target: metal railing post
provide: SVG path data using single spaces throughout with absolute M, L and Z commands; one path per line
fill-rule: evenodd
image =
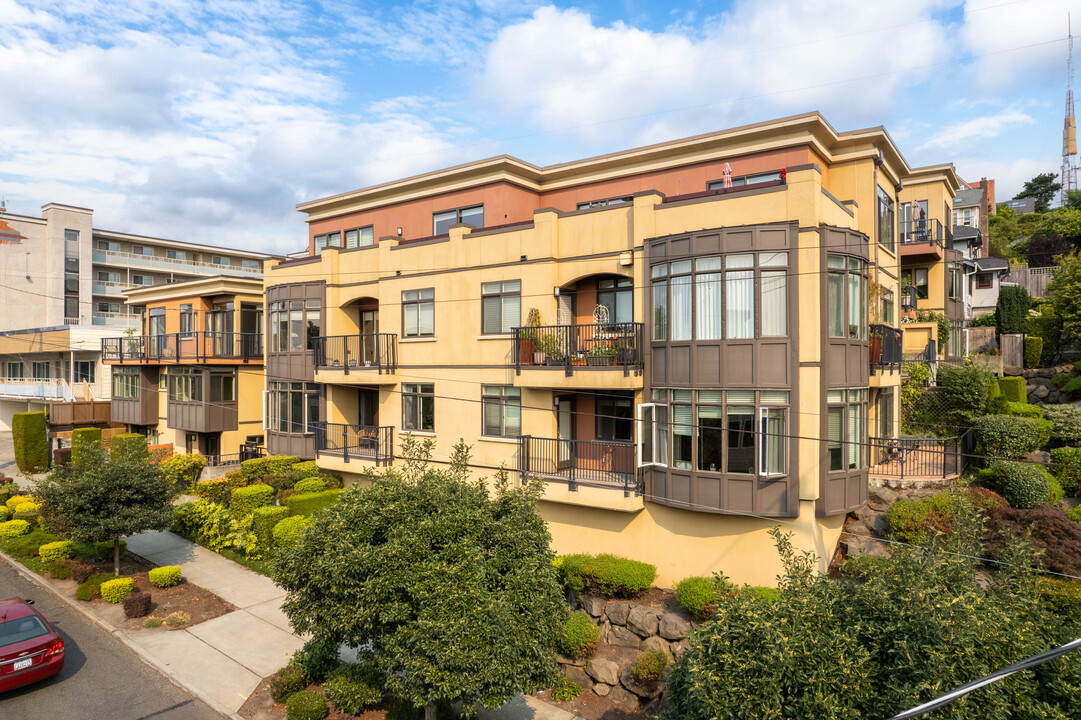
M 521 345 L 520 334 L 521 329 L 516 327 L 514 330 L 514 342 L 513 353 L 516 376 L 521 374 L 521 364 L 520 349 Z
M 565 376 L 570 377 L 572 374 L 572 365 L 571 361 L 572 345 L 571 341 L 572 337 L 572 325 L 564 326 L 565 342 L 565 355 L 564 359 L 565 367 Z
M 349 428 L 352 426 L 346 425 L 342 425 L 342 443 L 343 463 L 349 463 L 350 459 L 349 457 L 348 434 Z

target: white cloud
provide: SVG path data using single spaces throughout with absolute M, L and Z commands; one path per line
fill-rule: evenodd
M 964 10 L 964 22 L 958 34 L 959 46 L 982 57 L 976 58 L 970 81 L 978 88 L 1008 96 L 1022 89 L 1031 90 L 1034 86 L 1047 85 L 1062 88 L 1064 96 L 1067 22 L 1067 14 L 1071 9 L 1079 16 L 1076 0 L 1029 0 L 1005 3 L 1000 0 L 966 0 Z
M 947 125 L 935 132 L 916 149 L 920 151 L 930 148 L 945 148 L 950 149 L 965 142 L 970 142 L 975 139 L 993 138 L 998 136 L 1008 127 L 1022 125 L 1030 125 L 1036 122 L 1028 113 L 1014 109 L 1005 109 L 995 114 L 964 120 Z

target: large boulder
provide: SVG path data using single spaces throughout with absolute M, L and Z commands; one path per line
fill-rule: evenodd
M 645 684 L 638 683 L 633 680 L 631 676 L 631 671 L 629 667 L 620 674 L 621 685 L 638 697 L 647 700 L 651 700 L 659 696 L 661 689 L 661 682 L 656 682 Z
M 593 692 L 597 695 L 603 697 L 608 696 L 612 686 L 607 685 L 603 683 L 598 683 L 593 686 Z
M 562 666 L 563 675 L 580 686 L 583 691 L 593 688 L 593 683 L 591 678 L 582 667 L 574 666 Z
M 639 700 L 637 696 L 619 685 L 615 685 L 610 690 L 608 697 L 609 701 L 616 705 L 620 706 L 627 709 L 636 709 L 639 705 Z
M 658 634 L 659 614 L 657 610 L 646 606 L 636 605 L 630 610 L 627 621 L 627 627 L 634 631 L 638 635 L 643 638 Z
M 690 641 L 686 639 L 671 643 L 671 650 L 675 659 L 677 660 L 690 648 Z
M 626 625 L 631 606 L 627 601 L 615 601 L 607 604 L 605 611 L 606 616 L 610 622 L 616 625 Z
M 607 644 L 614 646 L 631 648 L 632 649 L 639 649 L 641 645 L 641 638 L 631 630 L 623 626 L 617 625 L 611 625 L 607 635 Z
M 586 661 L 585 658 L 573 658 L 565 656 L 561 654 L 557 654 L 557 662 L 561 665 L 585 666 L 584 665 Z
M 595 618 L 599 617 L 603 614 L 606 601 L 605 597 L 597 596 L 587 596 L 582 601 L 582 608 L 591 616 Z
M 1037 399 L 1041 400 L 1046 398 L 1050 394 L 1050 390 L 1048 386 L 1042 384 L 1034 388 L 1030 395 Z
M 887 543 L 859 535 L 843 534 L 839 544 L 844 548 L 847 557 L 854 557 L 863 554 L 881 557 L 889 557 L 889 552 Z
M 889 523 L 887 513 L 883 512 L 876 512 L 874 513 L 867 513 L 862 519 L 862 523 L 866 530 L 877 537 L 887 537 L 889 530 Z
M 643 640 L 642 647 L 643 651 L 661 651 L 667 656 L 670 663 L 673 658 L 668 642 L 659 636 L 652 636 Z
M 619 682 L 619 666 L 614 661 L 603 658 L 592 658 L 587 663 L 585 667 L 585 672 L 589 677 L 598 682 L 616 686 Z
M 659 618 L 658 633 L 662 638 L 669 640 L 680 640 L 686 637 L 687 632 L 690 628 L 689 623 L 681 617 L 673 613 L 666 613 Z

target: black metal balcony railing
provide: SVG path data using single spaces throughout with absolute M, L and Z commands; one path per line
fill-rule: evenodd
M 141 335 L 107 338 L 101 340 L 102 361 L 125 362 L 179 362 L 185 360 L 204 361 L 208 359 L 237 359 L 246 363 L 254 359 L 263 359 L 263 337 L 261 333 L 216 332 L 211 331 L 195 331 L 184 333 L 171 333 L 155 335 Z
M 311 424 L 314 428 L 316 454 L 339 457 L 347 464 L 352 459 L 372 461 L 377 465 L 390 465 L 394 459 L 393 448 L 393 426 L 368 426 L 321 422 Z
M 567 482 L 571 490 L 581 485 L 622 489 L 626 495 L 638 491 L 636 452 L 635 444 L 629 442 L 572 440 L 524 436 L 519 439 L 518 470 L 525 476 L 536 476 L 546 481 Z
M 263 457 L 265 456 L 265 452 L 264 448 L 257 446 L 245 446 L 237 453 L 232 454 L 210 455 L 206 455 L 207 467 L 217 467 L 221 466 L 239 464 L 246 460 Z
M 886 325 L 874 324 L 870 326 L 870 371 L 872 375 L 877 370 L 900 371 L 903 356 L 902 331 Z
M 899 228 L 900 240 L 902 244 L 926 243 L 947 247 L 952 247 L 952 232 L 950 228 L 943 225 L 938 219 L 921 219 L 899 222 Z
M 394 373 L 397 365 L 397 335 L 392 333 L 370 333 L 364 334 L 313 338 L 313 362 L 316 368 L 342 368 L 347 376 L 351 370 L 375 369 L 379 374 Z
M 626 377 L 632 371 L 638 376 L 643 370 L 642 344 L 643 323 L 620 323 L 518 327 L 514 328 L 514 349 L 513 358 L 516 374 L 520 374 L 522 367 L 561 367 L 569 377 L 578 369 L 592 368 L 621 367 Z

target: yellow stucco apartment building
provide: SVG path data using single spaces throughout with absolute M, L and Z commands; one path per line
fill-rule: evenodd
M 794 533 L 795 544 L 829 562 L 847 513 L 866 500 L 871 436 L 893 436 L 897 424 L 900 348 L 898 309 L 900 262 L 896 205 L 917 186 L 946 204 L 928 206 L 945 221 L 957 180 L 951 165 L 911 169 L 884 128 L 836 132 L 817 112 L 547 167 L 501 156 L 303 203 L 310 231 L 308 257 L 266 262 L 266 441 L 269 452 L 299 455 L 355 481 L 366 469 L 398 462 L 403 436 L 433 439 L 435 462 L 447 462 L 460 438 L 471 446 L 475 472 L 488 476 L 505 466 L 514 478 L 538 476 L 546 487 L 539 509 L 548 522 L 557 552 L 609 552 L 655 563 L 663 586 L 692 574 L 725 573 L 737 581 L 772 585 L 780 566 L 766 530 L 778 524 Z

